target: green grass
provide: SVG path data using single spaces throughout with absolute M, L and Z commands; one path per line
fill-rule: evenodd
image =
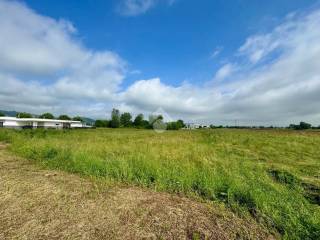
M 233 211 L 240 215 L 253 217 L 259 222 L 267 226 L 271 231 L 276 230 L 286 239 L 320 239 L 320 209 L 319 205 L 320 173 L 320 132 L 312 132 L 277 130 L 230 130 L 168 131 L 160 135 L 150 130 L 118 129 L 114 130 L 110 129 L 59 131 L 51 130 L 19 131 L 0 129 L 0 141 L 7 141 L 11 143 L 10 149 L 19 155 L 36 161 L 49 168 L 59 169 L 88 176 L 100 177 L 168 192 L 183 194 L 191 196 L 195 195 L 209 201 L 223 203 Z

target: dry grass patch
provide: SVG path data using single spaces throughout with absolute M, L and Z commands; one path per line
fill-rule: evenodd
M 135 187 L 124 187 L 114 186 L 102 181 L 92 180 L 58 171 L 44 170 L 24 159 L 13 156 L 4 150 L 5 146 L 0 144 L 0 239 L 274 239 L 267 232 L 253 221 L 246 219 L 241 219 L 220 206 L 214 207 L 206 203 L 201 203 L 165 193 L 159 193 L 149 190 L 145 190 Z

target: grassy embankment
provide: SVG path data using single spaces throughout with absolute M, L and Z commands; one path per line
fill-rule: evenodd
M 58 169 L 83 175 L 101 177 L 122 182 L 174 193 L 198 196 L 206 200 L 223 203 L 241 216 L 252 216 L 259 222 L 280 233 L 286 239 L 317 239 L 320 235 L 320 209 L 319 205 L 320 171 L 320 132 L 299 132 L 279 130 L 267 131 L 227 130 L 175 131 L 158 134 L 152 131 L 142 130 L 117 129 L 70 131 L 17 131 L 1 129 L 0 134 L 0 141 L 7 141 L 11 143 L 10 149 L 21 156 L 31 159 L 49 168 Z

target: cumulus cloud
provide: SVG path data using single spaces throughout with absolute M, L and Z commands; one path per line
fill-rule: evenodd
M 174 87 L 165 85 L 158 79 L 147 80 L 138 82 L 126 91 L 128 103 L 142 108 L 148 106 L 156 107 L 161 106 L 173 113 L 185 112 L 192 119 L 210 122 L 232 123 L 237 119 L 243 124 L 271 124 L 282 125 L 303 120 L 316 124 L 320 124 L 320 60 L 320 33 L 317 27 L 320 23 L 320 11 L 316 10 L 307 14 L 291 16 L 271 32 L 264 35 L 250 36 L 238 50 L 242 55 L 244 64 L 234 63 L 228 63 L 220 68 L 217 72 L 215 78 L 222 79 L 228 77 L 234 81 L 221 82 L 212 86 L 201 87 L 189 86 Z M 256 67 L 248 67 L 246 59 L 253 64 L 262 61 L 269 57 L 269 61 Z M 236 65 L 236 74 L 232 69 Z
M 160 2 L 164 2 L 169 5 L 169 6 L 173 4 L 175 0 L 121 0 L 120 4 L 118 5 L 118 9 L 117 9 L 120 14 L 126 16 L 135 16 L 146 13 L 149 10 L 154 7 Z
M 112 100 L 124 78 L 127 64 L 115 53 L 108 51 L 96 52 L 86 48 L 76 38 L 76 30 L 72 24 L 65 20 L 57 20 L 47 17 L 38 14 L 23 4 L 17 2 L 4 0 L 0 2 L 0 87 L 1 107 L 22 109 L 26 106 L 39 106 L 51 108 L 53 105 L 57 108 L 65 106 L 67 102 L 71 103 L 70 108 L 74 108 L 81 101 L 90 100 L 93 105 L 99 100 Z M 24 103 L 17 106 L 17 101 Z
M 64 68 L 72 67 L 75 59 L 83 60 L 87 57 L 87 53 L 81 49 L 80 44 L 74 44 L 72 39 L 72 34 L 75 30 L 71 23 L 64 21 L 56 21 L 50 18 L 41 16 L 19 3 L 15 2 L 1 1 L 0 6 L 0 29 L 1 33 L 0 44 L 1 51 L 0 60 L 1 64 L 0 68 L 4 70 L 24 73 L 41 74 L 48 74 Z
M 136 82 L 128 88 L 125 92 L 121 93 L 121 99 L 128 105 L 132 105 L 140 109 L 151 111 L 153 111 L 160 107 L 169 112 L 176 114 L 193 115 L 202 114 L 210 110 L 210 101 L 215 95 L 214 91 L 201 89 L 197 88 L 194 86 L 186 84 L 176 87 L 169 86 L 162 83 L 158 77 L 154 79 L 146 80 L 141 80 Z

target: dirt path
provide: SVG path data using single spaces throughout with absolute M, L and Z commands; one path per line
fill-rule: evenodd
M 265 232 L 254 223 L 242 220 L 235 216 L 221 209 L 215 209 L 207 205 L 168 194 L 144 190 L 130 187 L 124 188 L 107 186 L 100 183 L 62 172 L 43 170 L 26 160 L 14 156 L 7 151 L 4 145 L 0 143 L 0 239 L 133 239 L 205 239 L 256 239 L 271 239 Z

